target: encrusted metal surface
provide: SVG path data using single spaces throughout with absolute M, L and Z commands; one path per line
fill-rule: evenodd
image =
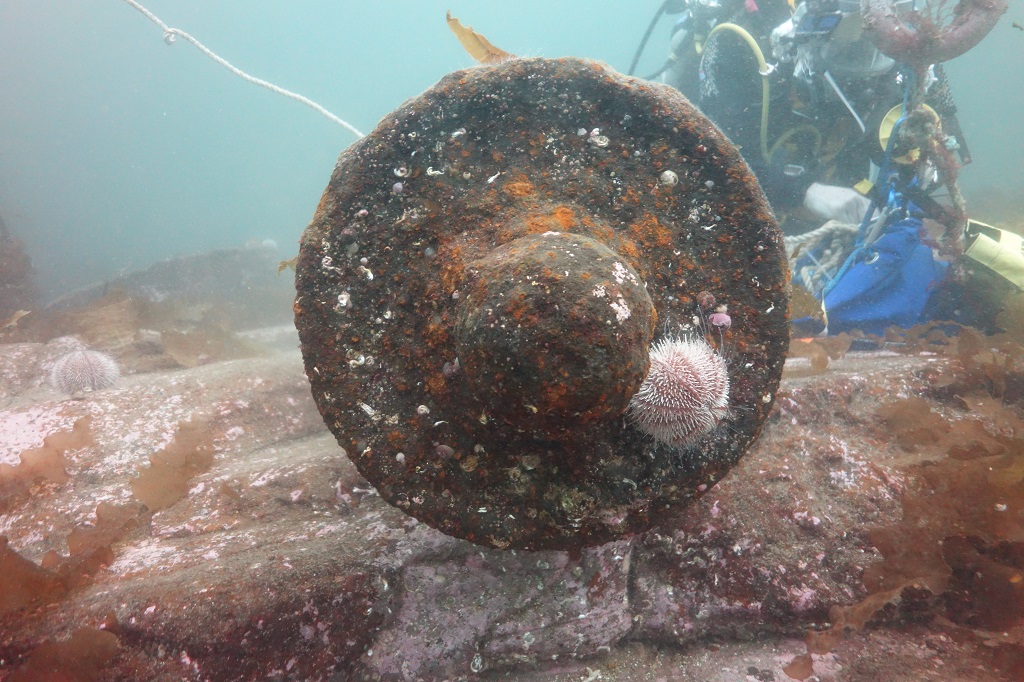
M 642 531 L 682 508 L 722 477 L 750 445 L 772 404 L 788 343 L 786 260 L 775 220 L 750 171 L 729 142 L 675 90 L 621 75 L 598 63 L 577 59 L 519 59 L 453 73 L 385 118 L 373 133 L 343 152 L 311 224 L 303 236 L 297 270 L 296 320 L 313 395 L 328 426 L 359 469 L 387 501 L 446 533 L 494 547 L 574 549 Z M 631 425 L 625 409 L 647 371 L 647 349 L 654 338 L 703 332 L 729 361 L 730 414 L 697 444 L 682 450 L 658 444 Z M 716 305 L 727 305 L 731 328 L 711 328 L 705 321 Z

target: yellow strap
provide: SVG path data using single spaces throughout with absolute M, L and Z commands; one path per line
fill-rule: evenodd
M 872 190 L 875 185 L 867 179 L 863 179 L 854 185 L 853 189 L 859 193 L 864 196 L 868 196 Z
M 998 241 L 984 233 L 979 233 L 966 250 L 965 255 L 975 261 L 984 265 L 1008 280 L 1019 288 L 1024 289 L 1024 237 L 1008 231 L 986 226 L 998 232 Z

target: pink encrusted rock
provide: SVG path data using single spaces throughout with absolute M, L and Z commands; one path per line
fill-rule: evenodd
M 0 400 L 13 401 L 30 392 L 44 392 L 43 386 L 47 385 L 54 363 L 61 357 L 71 352 L 84 350 L 87 346 L 75 336 L 57 337 L 46 343 L 22 343 L 0 344 Z
M 444 556 L 425 556 L 405 565 L 401 571 L 402 601 L 393 626 L 382 631 L 364 665 L 386 679 L 404 679 L 409 676 L 438 679 L 459 671 L 463 673 L 514 669 L 578 656 L 581 652 L 606 650 L 632 630 L 632 614 L 627 594 L 633 542 L 624 540 L 585 550 L 579 558 L 571 560 L 565 552 L 502 552 L 475 548 L 460 541 L 451 542 Z
M 105 679 L 304 679 L 471 679 L 479 672 L 531 680 L 672 679 L 672 671 L 709 669 L 709 680 L 745 679 L 750 667 L 786 680 L 782 668 L 799 652 L 804 628 L 827 621 L 830 606 L 855 604 L 865 593 L 860 571 L 878 560 L 863 530 L 898 523 L 903 483 L 889 463 L 901 453 L 872 415 L 879 404 L 898 394 L 929 394 L 925 369 L 942 361 L 923 358 L 850 358 L 833 364 L 828 374 L 784 381 L 778 405 L 757 444 L 732 473 L 698 502 L 679 525 L 569 555 L 563 552 L 524 553 L 485 549 L 442 535 L 385 504 L 356 471 L 324 428 L 311 398 L 297 353 L 221 363 L 180 371 L 132 375 L 88 401 L 62 401 L 50 392 L 0 410 L 0 422 L 47 435 L 91 414 L 95 445 L 67 452 L 69 482 L 43 485 L 0 519 L 11 548 L 37 564 L 48 550 L 67 554 L 66 536 L 75 528 L 94 524 L 96 503 L 130 500 L 130 482 L 152 453 L 169 441 L 179 420 L 206 419 L 215 438 L 212 468 L 192 478 L 186 496 L 112 543 L 112 560 L 59 600 L 0 615 L 0 678 L 19 665 L 42 641 L 66 638 L 76 629 L 116 618 L 121 651 L 104 670 Z M 816 672 L 864 668 L 858 675 L 831 674 L 822 680 L 881 680 L 857 662 L 894 652 L 914 671 L 909 640 L 897 635 L 861 637 L 816 660 Z M 957 670 L 971 669 L 971 649 L 951 643 L 928 653 Z M 657 647 L 704 642 L 710 637 L 725 643 L 717 653 L 702 645 L 671 651 Z M 1007 680 L 994 671 L 986 680 Z

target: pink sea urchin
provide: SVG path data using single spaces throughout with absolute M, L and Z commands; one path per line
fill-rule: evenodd
M 680 447 L 692 444 L 715 428 L 728 411 L 729 393 L 729 379 L 725 360 L 701 337 L 670 338 L 655 343 L 650 350 L 650 369 L 639 390 L 630 402 L 629 413 L 638 428 L 658 441 L 674 447 Z
M 100 390 L 111 386 L 120 377 L 120 370 L 115 360 L 106 354 L 91 350 L 77 350 L 64 355 L 56 361 L 52 368 L 50 378 L 52 385 L 64 393 L 73 396 L 88 391 Z

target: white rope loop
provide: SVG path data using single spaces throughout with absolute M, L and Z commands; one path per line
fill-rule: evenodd
M 135 0 L 124 0 L 129 4 L 161 28 L 163 32 L 163 39 L 166 44 L 173 45 L 179 36 L 190 43 L 212 60 L 223 66 L 240 78 L 311 107 L 325 117 L 343 127 L 358 137 L 364 137 L 363 133 L 319 104 L 306 97 L 280 87 L 274 84 L 246 73 L 212 51 L 187 32 L 170 27 L 151 12 Z
M 833 277 L 855 246 L 859 228 L 857 224 L 848 224 L 830 220 L 821 227 L 799 235 L 785 236 L 784 241 L 788 257 L 792 260 L 799 247 L 803 247 L 797 255 L 802 256 L 807 255 L 810 262 L 797 268 L 796 277 L 807 290 L 813 293 L 819 292 L 824 285 Z M 813 253 L 817 247 L 828 244 L 827 248 L 816 258 Z

